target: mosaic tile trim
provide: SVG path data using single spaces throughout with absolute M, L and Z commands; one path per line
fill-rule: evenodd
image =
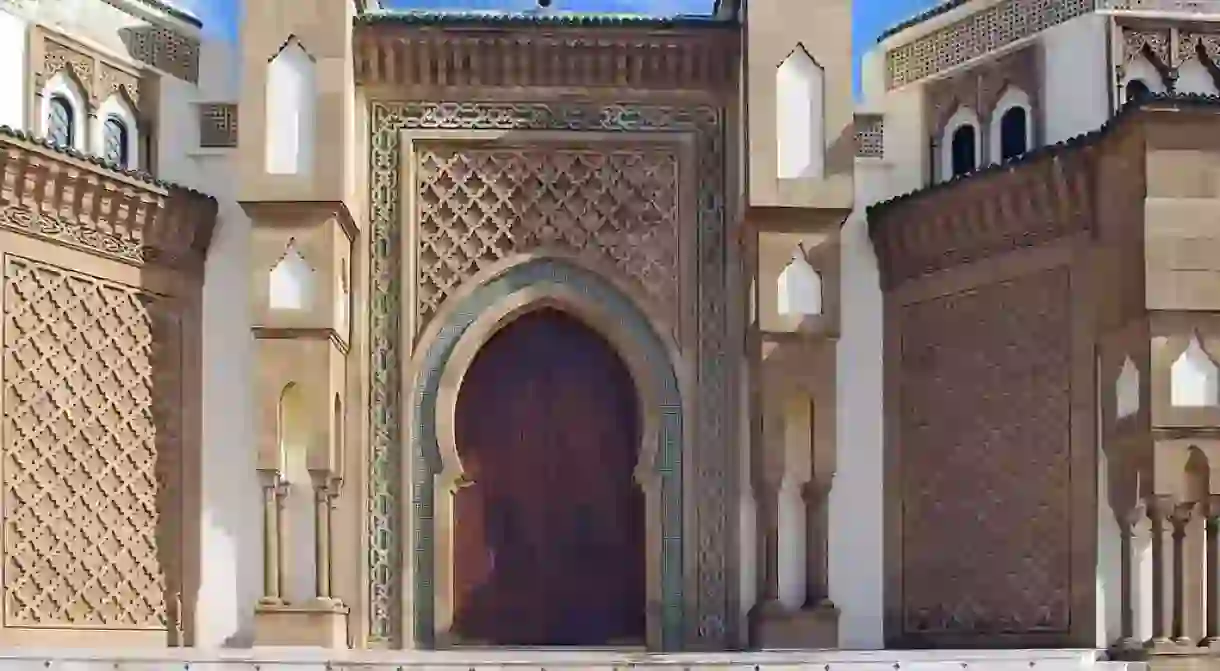
M 371 444 L 369 488 L 369 640 L 375 643 L 403 644 L 401 603 L 403 535 L 401 466 L 402 446 L 400 321 L 402 313 L 400 202 L 401 132 L 408 129 L 631 132 L 691 132 L 696 139 L 698 160 L 697 243 L 698 376 L 696 398 L 699 412 L 692 447 L 691 490 L 701 493 L 693 526 L 697 594 L 687 598 L 683 628 L 684 647 L 724 648 L 733 643 L 731 624 L 737 617 L 729 556 L 732 546 L 730 513 L 735 514 L 736 466 L 726 426 L 732 405 L 731 372 L 724 364 L 729 345 L 727 304 L 729 238 L 726 233 L 724 155 L 726 141 L 722 110 L 708 106 L 687 108 L 656 105 L 505 103 L 377 102 L 371 104 L 371 229 L 370 402 Z M 413 601 L 417 608 L 415 637 L 431 625 L 417 616 L 430 614 L 432 600 L 417 592 Z M 417 490 L 412 494 L 413 514 L 419 519 L 430 519 Z M 420 541 L 429 541 L 425 534 L 414 537 L 411 550 L 416 562 L 429 560 L 420 555 Z M 431 589 L 430 583 L 416 583 L 415 588 Z

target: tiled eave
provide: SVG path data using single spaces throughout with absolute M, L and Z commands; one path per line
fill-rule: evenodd
M 217 215 L 217 201 L 203 193 L 154 179 L 145 173 L 126 171 L 104 161 L 56 148 L 33 136 L 0 126 L 0 227 L 134 265 L 157 264 L 199 271 L 209 247 Z
M 1122 127 L 1141 110 L 1169 113 L 1194 109 L 1220 110 L 1220 97 L 1191 95 L 1183 96 L 1159 95 L 1126 104 L 1116 116 L 1097 130 L 1031 151 L 1012 160 L 875 204 L 867 209 L 868 229 L 883 270 L 883 285 L 891 286 L 907 278 L 985 256 L 1015 244 L 1036 244 L 1039 240 L 1062 235 L 1092 223 L 1086 212 L 1066 212 L 1057 204 L 1070 201 L 1089 208 L 1095 199 L 1084 193 L 1096 187 L 1093 177 L 1096 148 L 1101 141 Z M 1028 198 L 1028 193 L 1045 191 L 1056 198 Z M 1040 222 L 1036 230 L 1026 228 L 1031 220 Z M 1021 201 L 1020 207 L 1004 203 L 1013 199 Z

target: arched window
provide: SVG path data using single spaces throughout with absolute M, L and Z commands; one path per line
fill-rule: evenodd
M 1137 79 L 1132 79 L 1126 86 L 1126 101 L 1129 102 L 1149 97 L 1151 95 L 1151 91 L 1147 85 L 1141 80 Z
M 119 118 L 111 116 L 103 124 L 103 159 L 126 169 L 129 164 L 129 155 L 128 150 L 129 144 L 128 129 L 125 123 Z
M 73 148 L 76 132 L 74 118 L 74 111 L 71 103 L 65 96 L 56 95 L 51 98 L 48 108 L 46 124 L 47 130 L 46 134 L 48 141 L 59 147 L 68 148 Z
M 1000 150 L 1001 160 L 1006 161 L 1021 155 L 1027 151 L 1028 121 L 1026 110 L 1021 106 L 1009 108 L 1002 116 L 1000 122 Z
M 970 173 L 976 169 L 977 145 L 976 131 L 972 125 L 964 124 L 954 131 L 951 142 L 951 154 L 952 176 L 956 177 Z

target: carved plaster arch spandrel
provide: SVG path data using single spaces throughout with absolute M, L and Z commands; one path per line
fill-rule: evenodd
M 412 425 L 408 454 L 416 508 L 413 517 L 414 618 L 416 642 L 425 646 L 444 645 L 452 610 L 448 561 L 452 514 L 443 486 L 452 485 L 460 471 L 452 438 L 452 412 L 457 396 L 457 382 L 487 338 L 514 315 L 541 304 L 559 304 L 602 332 L 622 355 L 638 386 L 645 420 L 638 475 L 642 479 L 649 506 L 647 544 L 649 551 L 648 630 L 649 646 L 662 650 L 682 646 L 687 574 L 684 563 L 687 509 L 684 505 L 685 456 L 688 434 L 683 421 L 686 407 L 675 362 L 679 360 L 676 344 L 663 337 L 631 301 L 598 276 L 567 262 L 541 258 L 511 268 L 470 295 L 429 330 L 428 345 L 419 349 L 411 365 L 408 406 Z
M 587 102 L 373 102 L 370 107 L 370 214 L 371 292 L 369 324 L 369 501 L 367 631 L 362 633 L 371 643 L 408 644 L 421 632 L 417 615 L 404 612 L 401 536 L 407 526 L 401 516 L 413 509 L 431 518 L 431 502 L 412 495 L 418 472 L 405 469 L 399 455 L 410 431 L 400 399 L 408 351 L 399 327 L 404 305 L 402 187 L 405 131 L 595 132 L 603 134 L 663 134 L 690 137 L 692 160 L 693 222 L 691 259 L 699 259 L 697 285 L 690 287 L 688 306 L 693 330 L 682 338 L 689 343 L 695 385 L 688 401 L 700 409 L 690 430 L 700 448 L 687 465 L 690 490 L 700 492 L 701 501 L 687 531 L 683 554 L 685 610 L 665 615 L 666 632 L 681 631 L 674 646 L 729 647 L 738 639 L 738 567 L 732 559 L 738 544 L 736 497 L 740 487 L 737 460 L 730 437 L 734 435 L 738 369 L 724 363 L 736 346 L 730 334 L 730 281 L 738 250 L 727 242 L 738 233 L 726 224 L 726 207 L 724 110 L 713 105 L 624 104 Z M 431 602 L 411 599 L 422 607 L 431 618 Z
M 86 54 L 48 38 L 43 39 L 43 62 L 40 70 L 36 75 L 35 80 L 39 89 L 56 74 L 62 71 L 67 71 L 86 97 L 96 102 L 95 88 L 93 84 L 94 76 L 94 58 Z

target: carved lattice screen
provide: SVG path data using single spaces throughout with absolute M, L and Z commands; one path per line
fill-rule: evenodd
M 418 315 L 421 327 L 466 278 L 509 254 L 541 246 L 556 247 L 607 259 L 638 284 L 666 312 L 676 307 L 678 260 L 678 157 L 673 150 L 655 146 L 591 150 L 559 147 L 526 149 L 425 146 L 418 154 L 419 285 Z
M 166 573 L 177 538 L 165 501 L 178 497 L 179 481 L 175 474 L 180 432 L 180 327 L 169 299 L 43 263 L 7 256 L 5 269 L 4 364 L 5 421 L 3 470 L 5 525 L 4 556 L 5 622 L 9 626 L 129 629 L 163 628 L 166 623 Z
M 1070 624 L 1072 495 L 1071 491 L 1072 347 L 1069 270 L 1057 268 L 908 306 L 903 309 L 901 364 L 901 518 L 903 625 L 905 634 L 967 636 L 1066 632 Z

